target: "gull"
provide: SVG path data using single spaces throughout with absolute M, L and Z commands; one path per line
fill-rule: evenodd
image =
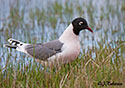
M 78 37 L 80 32 L 81 31 L 86 29 L 93 33 L 92 29 L 89 27 L 87 22 L 84 18 L 80 17 L 78 17 L 74 19 L 69 25 L 58 39 L 54 40 L 44 43 L 40 43 L 32 44 L 20 42 L 19 40 L 13 39 L 12 38 L 8 39 L 8 42 L 11 44 L 5 44 L 5 47 L 15 49 L 18 51 L 22 52 L 29 55 L 29 56 L 34 57 L 37 62 L 41 62 L 43 64 L 52 63 L 54 64 L 56 62 L 62 64 L 68 63 L 75 60 L 78 56 L 80 52 L 80 42 Z

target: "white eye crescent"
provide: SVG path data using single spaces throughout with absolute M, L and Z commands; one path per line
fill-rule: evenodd
M 79 25 L 82 25 L 83 23 L 84 22 L 79 22 Z

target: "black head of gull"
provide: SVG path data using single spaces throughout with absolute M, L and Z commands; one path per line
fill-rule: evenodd
M 79 17 L 80 18 L 75 18 L 72 22 L 73 28 L 73 32 L 77 35 L 79 35 L 79 32 L 82 30 L 88 29 L 89 31 L 93 32 L 91 28 L 88 27 L 87 21 L 83 18 Z

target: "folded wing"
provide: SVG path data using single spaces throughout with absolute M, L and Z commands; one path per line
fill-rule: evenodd
M 42 44 L 40 43 L 32 45 L 27 45 L 25 48 L 26 52 L 31 56 L 37 58 L 35 59 L 48 60 L 46 59 L 56 54 L 61 52 L 61 49 L 63 45 L 63 43 L 62 43 L 58 40 L 55 40 L 51 41 L 47 43 Z

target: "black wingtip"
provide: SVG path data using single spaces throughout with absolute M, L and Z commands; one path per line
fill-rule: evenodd
M 15 49 L 17 48 L 17 46 L 13 46 L 8 44 L 5 44 L 4 47 Z

